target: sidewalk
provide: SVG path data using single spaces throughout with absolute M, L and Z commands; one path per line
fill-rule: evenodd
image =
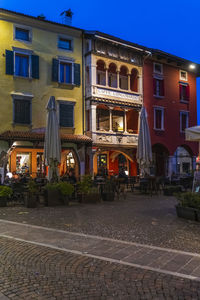
M 61 250 L 69 253 L 78 254 L 87 257 L 99 259 L 105 261 L 139 268 L 144 269 L 188 279 L 200 281 L 200 254 L 187 252 L 166 248 L 152 246 L 131 242 L 118 240 L 85 234 L 69 232 L 61 230 L 14 222 L 0 219 L 0 237 L 2 237 L 25 242 L 32 244 L 48 247 L 54 249 Z

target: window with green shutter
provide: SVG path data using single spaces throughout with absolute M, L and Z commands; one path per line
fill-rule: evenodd
M 18 99 L 14 99 L 14 123 L 21 124 L 30 124 L 31 122 L 31 102 L 30 100 Z
M 59 106 L 59 116 L 60 126 L 63 127 L 74 127 L 74 104 L 62 103 L 60 103 Z

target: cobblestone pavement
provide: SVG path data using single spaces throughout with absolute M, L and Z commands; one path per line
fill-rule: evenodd
M 32 224 L 75 232 L 79 232 L 106 237 L 164 247 L 193 252 L 200 253 L 200 223 L 184 220 L 177 218 L 175 210 L 176 199 L 174 197 L 156 196 L 133 195 L 129 194 L 126 200 L 107 202 L 96 204 L 77 204 L 67 207 L 41 207 L 34 209 L 27 209 L 23 207 L 14 207 L 0 208 L 0 219 L 5 219 L 18 222 L 25 222 Z
M 44 247 L 33 245 L 27 243 L 0 238 L 0 290 L 8 299 L 19 300 L 28 300 L 32 299 L 41 300 L 63 300 L 67 299 L 72 300 L 93 300 L 97 299 L 114 300 L 123 300 L 152 299 L 156 300 L 169 299 L 180 299 L 184 300 L 191 299 L 200 299 L 200 282 L 193 281 L 159 273 L 103 261 L 60 251 Z

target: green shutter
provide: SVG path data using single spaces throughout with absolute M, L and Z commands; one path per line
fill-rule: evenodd
M 32 78 L 39 79 L 39 56 L 35 55 L 31 55 L 32 67 Z
M 15 74 L 14 73 L 14 56 L 13 51 L 7 50 L 6 51 L 6 74 L 11 75 Z
M 14 100 L 14 122 L 20 124 L 30 124 L 30 101 L 28 100 L 16 100 L 18 99 Z
M 80 86 L 80 64 L 74 64 L 74 84 L 78 86 Z
M 58 82 L 58 73 L 59 61 L 57 59 L 53 59 L 52 62 L 52 81 L 57 82 Z
M 60 104 L 59 108 L 60 124 L 61 127 L 73 127 L 74 125 L 74 105 L 72 104 Z

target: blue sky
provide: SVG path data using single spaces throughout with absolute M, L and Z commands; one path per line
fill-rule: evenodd
M 70 8 L 74 13 L 72 25 L 85 29 L 93 29 L 105 32 L 142 45 L 162 50 L 198 63 L 200 63 L 200 49 L 199 20 L 200 2 L 199 0 L 144 0 L 128 0 L 124 1 L 108 0 L 103 0 L 99 1 L 93 0 L 73 0 L 63 1 L 29 0 L 27 5 L 27 0 L 0 0 L 0 7 L 36 16 L 42 13 L 49 19 L 55 21 L 61 21 L 59 16 L 62 11 Z M 200 79 L 198 79 L 198 123 L 200 123 Z

